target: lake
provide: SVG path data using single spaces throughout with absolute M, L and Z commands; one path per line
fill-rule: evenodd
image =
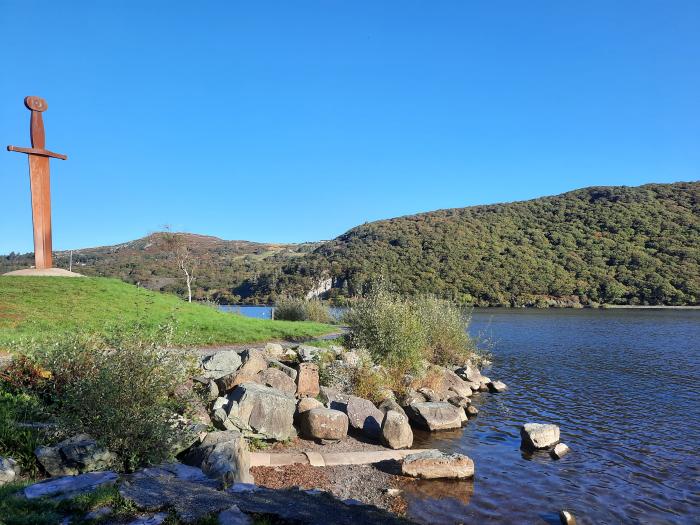
M 429 434 L 416 431 L 414 447 L 430 447 L 467 454 L 475 461 L 476 475 L 472 482 L 419 481 L 409 484 L 406 493 L 410 518 L 430 525 L 462 523 L 558 523 L 558 510 L 571 509 L 579 523 L 700 523 L 700 310 L 587 310 L 475 309 L 470 330 L 473 335 L 483 334 L 493 339 L 493 363 L 484 374 L 504 381 L 510 389 L 503 394 L 475 394 L 474 403 L 481 413 L 460 431 Z M 520 451 L 520 426 L 527 422 L 555 423 L 561 427 L 561 440 L 571 446 L 572 452 L 557 462 L 542 452 L 530 457 Z

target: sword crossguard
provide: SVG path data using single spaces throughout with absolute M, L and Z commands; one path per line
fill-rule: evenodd
M 57 153 L 41 148 L 27 148 L 9 145 L 8 145 L 6 150 L 23 153 L 31 155 L 36 155 L 48 157 L 55 158 L 62 160 L 67 160 L 67 156 L 62 154 Z
M 67 160 L 67 156 L 59 153 L 55 153 L 45 149 L 45 134 L 42 113 L 48 109 L 48 104 L 43 98 L 36 96 L 27 96 L 24 100 L 25 106 L 31 111 L 30 130 L 32 147 L 28 148 L 13 146 L 7 146 L 7 150 L 33 155 L 55 158 L 62 160 Z

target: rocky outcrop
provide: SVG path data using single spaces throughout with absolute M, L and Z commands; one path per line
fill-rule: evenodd
M 447 454 L 437 451 L 428 451 L 410 455 L 405 458 L 402 465 L 402 473 L 408 476 L 425 479 L 437 479 L 441 478 L 456 479 L 464 479 L 473 477 L 474 473 L 474 463 L 469 457 L 461 454 Z
M 348 416 L 344 413 L 340 411 L 321 407 L 311 409 L 300 415 L 302 435 L 312 439 L 337 441 L 345 438 L 348 431 Z
M 312 363 L 300 363 L 298 366 L 298 373 L 296 383 L 296 395 L 299 397 L 314 397 L 318 396 L 320 392 L 319 377 L 319 369 L 317 365 Z
M 13 482 L 20 473 L 20 467 L 14 459 L 0 456 L 0 486 L 4 485 L 4 484 Z
M 527 423 L 521 429 L 521 446 L 525 449 L 543 449 L 548 448 L 558 443 L 560 436 L 560 431 L 558 426 L 553 424 Z
M 422 403 L 415 403 L 405 408 L 406 412 L 411 421 L 415 424 L 425 429 L 432 431 L 461 428 L 462 424 L 462 416 L 460 412 L 464 413 L 463 409 L 454 406 L 446 402 L 426 402 Z
M 296 401 L 294 397 L 278 390 L 255 383 L 245 383 L 238 386 L 229 396 L 228 419 L 238 428 L 245 431 L 251 431 L 269 439 L 282 440 L 288 439 L 294 435 L 293 418 L 296 406 Z
M 408 417 L 404 413 L 392 410 L 385 412 L 381 427 L 381 440 L 384 445 L 390 448 L 395 449 L 410 448 L 413 443 L 413 433 L 409 423 Z
M 253 482 L 250 473 L 250 456 L 246 442 L 240 431 L 222 431 L 208 433 L 199 445 L 193 448 L 183 457 L 183 461 L 188 465 L 200 468 L 208 476 L 228 484 L 236 482 Z
M 379 438 L 381 434 L 381 423 L 385 415 L 378 409 L 374 405 L 371 401 L 354 396 L 349 396 L 346 408 L 350 426 L 354 429 L 360 431 L 366 435 L 375 439 Z
M 80 434 L 67 439 L 53 446 L 42 446 L 35 449 L 35 454 L 44 469 L 52 476 L 62 476 L 102 470 L 109 468 L 117 457 L 109 451 L 97 445 L 96 441 L 86 434 Z

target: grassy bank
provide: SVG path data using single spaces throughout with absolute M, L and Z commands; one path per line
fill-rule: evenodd
M 210 306 L 187 303 L 172 295 L 153 292 L 113 279 L 101 278 L 7 277 L 0 277 L 0 348 L 9 347 L 13 341 L 30 340 L 50 341 L 57 337 L 78 331 L 107 334 L 137 327 L 145 333 L 155 332 L 167 325 L 174 328 L 173 341 L 178 346 L 229 344 L 281 339 L 291 340 L 309 338 L 333 331 L 331 326 L 318 323 L 260 320 L 218 311 Z

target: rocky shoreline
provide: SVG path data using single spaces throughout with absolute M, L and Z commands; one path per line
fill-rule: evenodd
M 176 421 L 187 437 L 173 452 L 180 461 L 122 476 L 108 470 L 114 458 L 87 435 L 74 436 L 52 447 L 38 447 L 36 457 L 52 479 L 24 488 L 24 497 L 70 497 L 106 484 L 118 484 L 120 494 L 156 523 L 169 512 L 185 524 L 216 512 L 220 523 L 249 523 L 251 515 L 264 515 L 278 521 L 301 519 L 295 514 L 289 514 L 280 501 L 286 499 L 319 511 L 300 520 L 304 523 L 392 523 L 407 511 L 402 488 L 413 479 L 470 479 L 478 468 L 469 457 L 459 454 L 445 454 L 437 450 L 413 451 L 413 428 L 432 432 L 461 428 L 479 413 L 470 401 L 474 392 L 503 393 L 508 387 L 483 375 L 470 361 L 452 369 L 429 364 L 424 384 L 415 381 L 400 394 L 387 390 L 377 404 L 342 389 L 321 385 L 318 363 L 329 362 L 344 369 L 360 366 L 358 353 L 333 344 L 328 348 L 270 343 L 263 347 L 208 350 L 199 357 L 200 370 L 184 388 L 200 393 L 202 403 L 190 418 Z M 523 445 L 536 449 L 550 449 L 554 458 L 564 454 L 569 448 L 551 448 L 559 442 L 559 430 L 555 425 L 533 425 L 523 427 Z M 3 460 L 7 482 L 17 474 L 10 460 Z M 176 496 L 184 490 L 192 494 L 185 506 Z M 333 507 L 334 520 L 327 521 L 328 507 Z M 226 521 L 226 511 L 239 521 Z M 146 523 L 137 519 L 131 525 Z

